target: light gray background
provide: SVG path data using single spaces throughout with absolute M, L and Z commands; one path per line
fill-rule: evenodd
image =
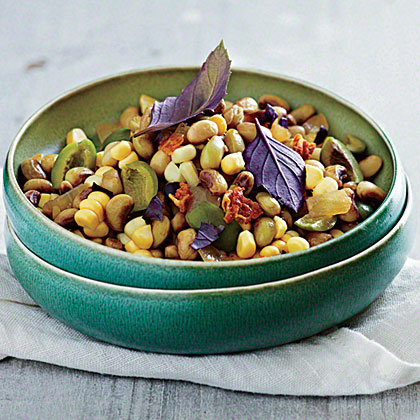
M 237 1 L 141 1 L 133 2 L 104 0 L 100 2 L 76 1 L 0 1 L 0 158 L 4 158 L 8 146 L 19 127 L 41 105 L 65 91 L 95 78 L 130 69 L 168 65 L 199 65 L 223 37 L 234 66 L 254 68 L 295 76 L 328 88 L 356 104 L 377 120 L 394 142 L 413 184 L 417 209 L 420 203 L 417 186 L 420 149 L 419 130 L 420 100 L 420 46 L 418 35 L 420 24 L 420 10 L 416 1 L 314 1 L 310 2 L 276 1 L 241 2 Z M 335 398 L 330 399 L 273 397 L 229 392 L 192 384 L 152 380 L 114 378 L 10 359 L 0 363 L 0 419 L 25 419 L 32 412 L 32 419 L 168 418 L 175 419 L 218 418 L 370 418 L 417 418 L 420 385 L 371 397 Z M 420 241 L 418 237 L 412 255 L 420 258 Z

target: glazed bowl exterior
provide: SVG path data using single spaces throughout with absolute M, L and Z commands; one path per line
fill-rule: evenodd
M 228 88 L 228 98 L 233 100 L 246 96 L 258 97 L 265 93 L 274 93 L 286 98 L 293 107 L 309 102 L 327 116 L 330 123 L 330 134 L 340 138 L 347 132 L 366 140 L 369 153 L 380 155 L 384 163 L 382 169 L 375 179 L 376 183 L 388 192 L 386 199 L 373 215 L 346 234 L 306 251 L 266 259 L 218 263 L 179 261 L 140 257 L 109 248 L 81 238 L 54 223 L 28 202 L 17 183 L 18 167 L 23 160 L 39 152 L 49 153 L 58 152 L 63 145 L 67 131 L 74 127 L 82 127 L 91 139 L 95 139 L 95 128 L 98 124 L 118 120 L 121 111 L 128 105 L 136 105 L 141 92 L 159 98 L 175 95 L 196 75 L 198 68 L 177 68 L 133 72 L 103 79 L 89 84 L 60 97 L 45 106 L 25 123 L 10 148 L 4 174 L 5 202 L 9 218 L 20 240 L 39 257 L 61 269 L 89 278 L 121 285 L 161 289 L 197 289 L 244 286 L 283 279 L 309 272 L 338 262 L 356 254 L 372 245 L 384 236 L 399 219 L 405 200 L 406 189 L 402 167 L 391 143 L 376 123 L 355 107 L 334 95 L 307 83 L 282 76 L 234 69 Z
M 185 354 L 200 354 L 232 352 L 257 349 L 283 344 L 310 336 L 339 323 L 358 313 L 378 297 L 402 268 L 414 238 L 414 222 L 410 217 L 412 201 L 410 192 L 403 214 L 391 231 L 374 245 L 355 256 L 314 272 L 283 280 L 250 286 L 228 288 L 193 290 L 178 290 L 146 289 L 114 285 L 78 276 L 62 270 L 40 259 L 21 242 L 9 223 L 6 229 L 7 251 L 11 267 L 20 283 L 33 299 L 49 314 L 81 332 L 103 341 L 131 348 L 149 351 Z

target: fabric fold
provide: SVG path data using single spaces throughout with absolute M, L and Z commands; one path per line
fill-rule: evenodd
M 6 257 L 0 255 L 0 359 L 7 356 L 44 362 L 71 368 L 111 375 L 181 380 L 233 390 L 270 394 L 324 396 L 370 394 L 408 385 L 420 380 L 420 313 L 417 309 L 420 298 L 420 261 L 408 260 L 403 270 L 381 297 L 363 313 L 347 322 L 344 326 L 302 341 L 270 349 L 228 355 L 190 356 L 167 355 L 130 350 L 104 343 L 86 336 L 66 326 L 48 315 L 32 301 L 13 276 Z

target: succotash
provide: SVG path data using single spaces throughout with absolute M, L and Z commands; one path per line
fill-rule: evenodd
M 82 128 L 74 128 L 66 135 L 65 144 L 59 154 L 38 154 L 25 160 L 20 166 L 20 178 L 23 191 L 33 205 L 59 225 L 88 240 L 142 257 L 188 260 L 221 261 L 271 257 L 286 253 L 301 251 L 333 239 L 347 232 L 374 212 L 387 194 L 371 181 L 381 168 L 382 160 L 379 156 L 367 154 L 365 141 L 350 134 L 340 140 L 328 135 L 328 118 L 308 103 L 293 109 L 279 92 L 270 92 L 258 98 L 244 97 L 232 102 L 225 99 L 230 71 L 230 62 L 222 42 L 207 58 L 214 71 L 209 76 L 206 65 L 178 97 L 160 101 L 142 93 L 138 103 L 122 111 L 119 121 L 110 121 L 97 127 L 94 144 Z M 199 98 L 190 86 L 201 85 Z

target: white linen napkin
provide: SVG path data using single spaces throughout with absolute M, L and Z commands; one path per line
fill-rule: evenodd
M 270 349 L 229 355 L 195 356 L 167 355 L 130 350 L 107 344 L 88 337 L 64 325 L 48 315 L 32 301 L 14 277 L 6 257 L 3 253 L 0 257 L 0 359 L 7 356 L 44 362 L 72 368 L 112 375 L 182 380 L 233 390 L 273 394 L 327 396 L 370 394 L 407 385 L 420 380 L 420 261 L 408 260 L 403 270 L 381 297 L 362 314 L 354 318 L 344 327 L 298 342 Z

